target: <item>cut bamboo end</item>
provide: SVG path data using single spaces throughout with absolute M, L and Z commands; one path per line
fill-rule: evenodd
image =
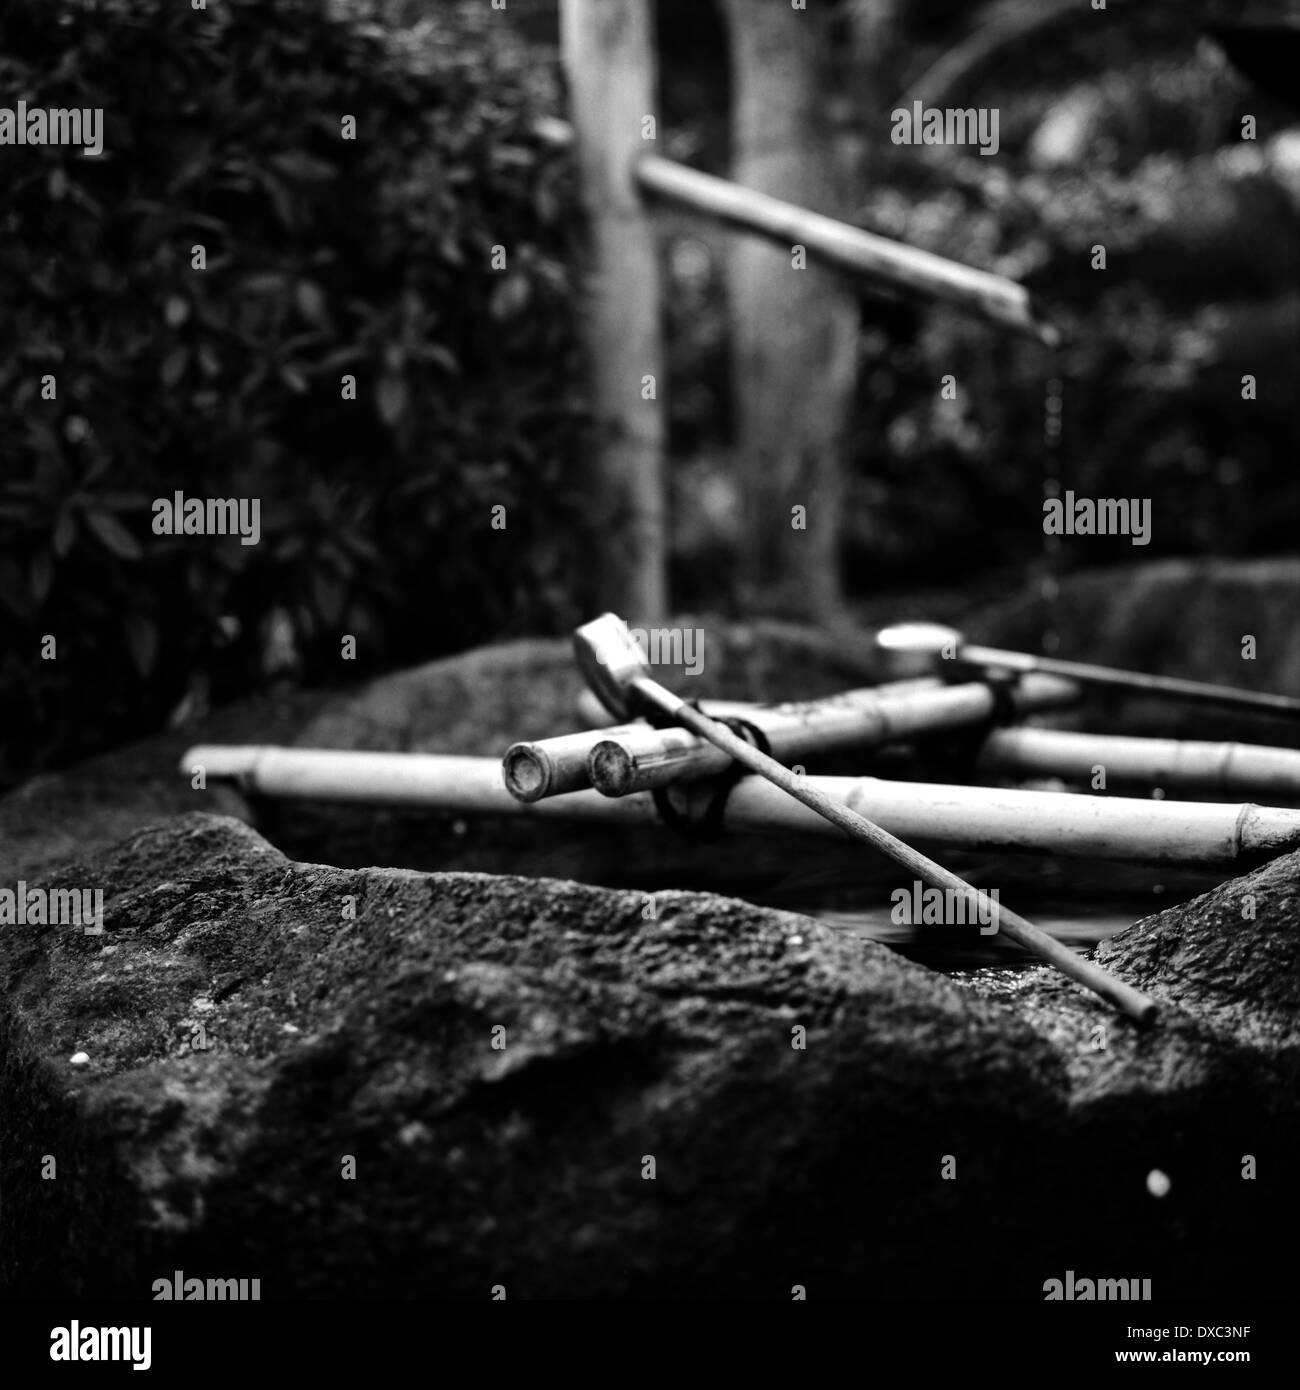
M 503 758 L 502 771 L 507 790 L 520 802 L 529 803 L 542 799 L 551 793 L 553 786 L 552 763 L 531 744 L 521 743 L 510 746 Z
M 634 790 L 635 765 L 631 757 L 623 746 L 611 740 L 606 740 L 595 745 L 589 755 L 588 770 L 591 785 L 603 795 L 612 798 L 620 798 Z
M 507 750 L 502 761 L 502 774 L 505 787 L 519 802 L 528 803 L 585 789 L 590 786 L 588 763 L 590 751 L 602 739 L 612 736 L 631 736 L 648 727 L 641 724 L 621 724 L 608 728 L 594 729 L 537 741 L 516 743 Z
M 1155 1001 L 1148 998 L 1144 1004 L 1140 1006 L 1132 1016 L 1141 1027 L 1150 1027 L 1158 1020 L 1160 1013 L 1159 1005 Z

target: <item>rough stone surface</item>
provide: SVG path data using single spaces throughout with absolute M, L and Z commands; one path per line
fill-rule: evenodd
M 178 770 L 182 753 L 194 743 L 292 743 L 300 729 L 331 699 L 342 699 L 318 691 L 255 697 L 212 712 L 201 724 L 163 732 L 64 770 L 41 774 L 0 798 L 0 884 L 12 885 L 17 878 L 39 883 L 49 872 L 76 855 L 108 848 L 127 834 L 170 815 L 196 810 L 223 811 L 240 809 L 239 799 L 216 790 L 197 794 Z
M 825 1294 L 1041 1296 L 1042 1282 L 1069 1269 L 1109 1277 L 1150 1277 L 1162 1297 L 1222 1290 L 1225 1267 L 1264 1284 L 1254 1251 L 1285 1236 L 1296 1152 L 1294 978 L 1268 988 L 1267 1025 L 1242 1026 L 1237 961 L 1295 962 L 1297 855 L 1129 931 L 1107 955 L 1169 1005 L 1163 1024 L 1140 1035 L 1094 1000 L 1042 969 L 1019 974 L 1011 991 L 977 977 L 962 985 L 805 919 L 707 895 L 663 894 L 650 921 L 639 896 L 547 880 L 294 865 L 239 822 L 194 814 L 139 833 L 94 862 L 69 865 L 59 880 L 106 885 L 106 935 L 14 926 L 0 936 L 0 1074 L 1 1280 L 11 1288 L 142 1297 L 175 1268 L 206 1277 L 261 1277 L 263 1295 L 485 1296 L 500 1282 L 515 1296 L 788 1296 L 796 1282 Z M 1243 935 L 1237 899 L 1249 890 L 1263 906 Z M 1145 1190 L 1153 1168 L 1173 1181 L 1163 1200 Z M 1255 1154 L 1260 1177 L 1241 1180 L 1244 1153 Z M 43 1155 L 57 1159 L 57 1178 L 41 1180 Z
M 1280 857 L 1184 905 L 1149 918 L 1141 932 L 1130 932 L 1100 945 L 1099 960 L 1142 986 L 1159 982 L 1170 999 L 1189 998 L 1204 1010 L 1216 1009 L 1215 1022 L 1246 1040 L 1268 1047 L 1300 1043 L 1300 851 Z

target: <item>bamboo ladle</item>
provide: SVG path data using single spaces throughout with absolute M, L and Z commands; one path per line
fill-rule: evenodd
M 1223 705 L 1290 717 L 1300 716 L 1300 699 L 1286 696 L 1077 662 L 968 644 L 958 630 L 930 622 L 910 622 L 887 627 L 877 632 L 873 641 L 894 679 L 942 673 L 944 662 L 955 660 L 964 664 L 1004 671 L 1047 674 L 1090 685 L 1175 697 L 1182 700 Z

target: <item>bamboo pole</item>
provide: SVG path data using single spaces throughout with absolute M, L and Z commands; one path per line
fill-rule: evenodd
M 592 786 L 587 761 L 593 747 L 607 737 L 635 736 L 650 728 L 643 722 L 616 724 L 603 706 L 592 696 L 592 722 L 598 726 L 566 735 L 510 745 L 503 757 L 502 770 L 505 786 L 519 801 L 530 802 Z M 720 718 L 747 717 L 758 707 L 740 702 L 716 701 L 709 704 L 710 711 Z M 928 682 L 909 682 L 898 684 L 921 685 Z
M 1192 702 L 1216 704 L 1291 717 L 1300 716 L 1300 698 L 1104 666 L 970 644 L 954 628 L 927 622 L 911 622 L 884 628 L 875 633 L 874 644 L 892 675 L 915 677 L 942 669 L 944 661 L 960 661 L 964 666 L 1023 674 L 1035 672 L 1092 685 L 1150 695 L 1164 695 Z
M 1173 677 L 1134 672 L 1087 663 L 1006 651 L 974 645 L 963 645 L 959 650 L 959 659 L 973 666 L 1024 673 L 1032 671 L 1054 675 L 1082 683 L 1143 694 L 1168 696 L 1191 702 L 1216 704 L 1293 718 L 1300 716 L 1300 698 Z
M 624 718 L 613 714 L 589 688 L 582 688 L 575 701 L 575 720 L 588 732 L 603 733 L 626 722 Z M 752 701 L 706 699 L 703 703 L 715 718 L 747 718 L 755 708 L 767 708 Z M 936 682 L 932 676 L 888 682 L 888 688 L 933 688 Z M 643 721 L 637 720 L 634 727 L 644 727 Z M 885 689 L 886 684 L 872 688 Z M 807 702 L 782 702 L 803 704 Z
M 1268 858 L 1300 847 L 1300 810 L 1257 805 L 1183 802 L 887 781 L 873 778 L 805 777 L 801 780 L 843 805 L 878 822 L 894 834 L 963 849 L 1034 853 L 1148 863 L 1229 865 Z M 198 745 L 184 753 L 179 768 L 188 777 L 201 766 L 209 780 L 231 780 L 250 795 L 348 804 L 418 807 L 465 815 L 493 815 L 640 827 L 663 826 L 652 792 L 610 799 L 591 789 L 524 804 L 506 791 L 496 759 L 415 753 L 380 753 L 259 746 Z M 841 837 L 844 832 L 759 777 L 742 777 L 727 797 L 722 825 L 726 830 Z M 677 783 L 666 791 L 672 806 L 688 819 L 699 816 L 717 791 L 713 782 Z
M 992 731 L 981 745 L 976 766 L 985 771 L 1034 776 L 1052 776 L 1088 783 L 1100 767 L 1108 780 L 1124 783 L 1146 783 L 1164 788 L 1213 790 L 1230 794 L 1286 800 L 1300 799 L 1300 749 L 1236 743 L 1145 738 L 1033 728 L 1005 728 Z
M 784 246 L 803 245 L 810 256 L 855 276 L 960 307 L 987 320 L 1032 337 L 1050 347 L 1061 342 L 1061 332 L 1025 287 L 1003 276 L 981 270 L 884 238 L 799 206 L 658 156 L 644 155 L 635 164 L 635 179 L 643 191 L 775 241 Z
M 1166 790 L 1209 791 L 1264 802 L 1300 800 L 1300 750 L 1266 745 L 1149 738 L 1018 726 L 994 729 L 982 741 L 974 766 L 983 773 L 1056 778 L 1089 784 L 1100 766 L 1110 782 L 1156 786 Z M 643 723 L 616 726 L 596 697 L 585 690 L 579 700 L 579 716 L 594 726 L 604 719 L 607 724 L 573 738 L 568 791 L 590 784 L 613 795 L 662 785 L 662 779 L 639 780 L 639 773 L 625 771 L 624 763 L 635 760 L 639 746 L 654 747 Z M 1012 696 L 1019 714 L 1048 710 L 1068 703 L 1052 697 L 1059 677 L 1022 676 Z M 754 712 L 765 707 L 739 702 L 709 702 L 705 708 L 716 718 L 739 717 L 754 722 Z M 928 689 L 965 690 L 965 685 L 941 686 L 922 678 L 914 682 L 898 681 L 874 688 L 879 692 Z M 586 763 L 592 749 L 605 739 L 622 747 L 621 756 L 604 749 L 601 769 L 595 777 L 586 776 Z M 898 730 L 899 739 L 927 732 L 918 716 L 909 728 Z M 522 746 L 537 748 L 544 759 L 552 742 L 565 744 L 563 739 Z M 680 730 L 669 730 L 674 746 L 691 737 Z M 696 774 L 682 769 L 673 780 Z
M 797 757 L 842 747 L 874 745 L 894 738 L 977 723 L 993 715 L 996 698 L 987 683 L 946 685 L 930 677 L 852 690 L 818 700 L 764 705 L 725 701 L 706 702 L 711 718 L 742 718 L 762 731 L 777 757 Z M 521 800 L 532 801 L 596 785 L 609 796 L 656 787 L 681 778 L 712 775 L 725 769 L 731 761 L 706 741 L 679 728 L 655 729 L 641 721 L 512 745 L 503 757 L 503 771 L 507 788 Z M 1072 703 L 1078 691 L 1068 683 L 1051 678 L 1036 678 L 1022 682 L 1010 697 L 1017 713 L 1059 708 Z M 626 755 L 620 758 L 607 749 L 599 777 L 593 777 L 588 758 L 594 746 L 615 741 Z
M 998 697 L 988 684 L 978 682 L 950 685 L 918 680 L 849 691 L 827 699 L 799 704 L 748 707 L 742 717 L 765 735 L 774 758 L 787 760 L 850 747 L 870 747 L 920 734 L 978 724 L 994 716 Z M 643 724 L 605 731 L 593 744 L 588 764 L 588 784 L 610 797 L 661 787 L 677 780 L 718 774 L 730 766 L 728 756 L 698 736 L 679 728 L 655 729 Z M 1051 678 L 1023 682 L 1007 694 L 1016 714 L 1063 707 L 1078 698 L 1077 686 Z

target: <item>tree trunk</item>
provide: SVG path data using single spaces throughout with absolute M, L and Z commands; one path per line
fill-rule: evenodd
M 659 330 L 660 296 L 656 248 L 651 225 L 631 178 L 635 157 L 656 147 L 643 137 L 643 121 L 656 113 L 654 40 L 649 0 L 561 0 L 562 41 L 589 233 L 591 262 L 586 286 L 584 321 L 597 434 L 591 473 L 591 523 L 593 578 L 599 604 L 635 622 L 657 622 L 667 614 L 666 574 L 663 387 L 665 383 Z
M 854 387 L 858 320 L 857 301 L 840 277 L 816 267 L 794 269 L 794 251 L 736 236 L 730 254 L 729 276 L 738 467 L 744 526 L 740 573 L 742 601 L 769 612 L 830 622 L 842 614 L 839 531 L 843 502 L 842 435 Z M 833 215 L 843 208 L 838 162 L 827 132 L 833 127 L 828 107 L 830 40 L 823 16 L 771 0 L 723 0 L 729 27 L 733 78 L 733 177 L 738 183 Z

